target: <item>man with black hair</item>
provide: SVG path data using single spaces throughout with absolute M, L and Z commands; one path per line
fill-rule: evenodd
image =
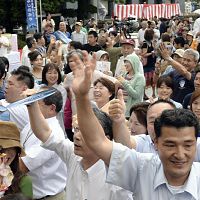
M 114 184 L 133 192 L 134 199 L 150 200 L 148 199 L 160 200 L 179 199 L 183 200 L 194 199 L 198 199 L 200 195 L 200 176 L 199 172 L 200 168 L 200 163 L 193 163 L 195 157 L 197 137 L 199 127 L 199 123 L 197 118 L 191 111 L 182 109 L 168 110 L 164 111 L 159 119 L 155 123 L 155 129 L 156 135 L 154 139 L 154 143 L 159 154 L 142 154 L 137 152 L 118 143 L 112 142 L 107 139 L 101 126 L 92 111 L 88 94 L 90 86 L 91 76 L 95 67 L 93 63 L 88 61 L 86 65 L 79 65 L 79 69 L 75 73 L 75 78 L 73 84 L 73 90 L 76 96 L 78 123 L 84 139 L 89 148 L 104 161 L 108 167 L 107 180 L 108 183 Z
M 35 39 L 37 43 L 36 49 L 35 50 L 39 51 L 45 59 L 46 55 L 46 53 L 45 40 L 43 35 L 42 34 L 42 33 L 35 33 L 33 36 Z
M 22 65 L 23 65 L 27 66 L 31 68 L 30 59 L 29 61 L 28 54 L 36 49 L 37 45 L 36 39 L 33 37 L 28 37 L 26 40 L 26 46 L 23 47 L 21 59 Z
M 85 50 L 89 53 L 96 52 L 100 50 L 101 50 L 101 46 L 98 44 L 97 43 L 98 35 L 96 31 L 89 31 L 88 34 L 88 43 L 84 45 L 83 46 L 83 50 Z
M 184 51 L 184 46 L 186 42 L 184 38 L 180 36 L 178 38 L 177 36 L 174 40 L 174 47 L 177 49 L 183 49 Z
M 32 129 L 35 135 L 43 142 L 42 146 L 46 149 L 49 149 L 56 152 L 66 164 L 68 171 L 66 191 L 67 199 L 71 200 L 73 199 L 110 200 L 121 200 L 123 199 L 132 200 L 132 194 L 129 192 L 113 185 L 105 183 L 106 177 L 106 169 L 104 164 L 102 160 L 88 148 L 80 130 L 78 124 L 77 119 L 75 119 L 73 123 L 74 135 L 74 143 L 67 139 L 64 140 L 58 136 L 58 130 L 53 130 L 49 123 L 47 124 L 39 109 L 38 103 L 33 103 L 28 107 L 31 124 Z M 105 136 L 111 141 L 113 137 L 112 132 L 112 122 L 108 115 L 97 108 L 93 108 L 92 111 L 101 125 L 104 131 Z
M 65 165 L 59 157 L 54 151 L 46 150 L 43 147 L 42 149 L 40 140 L 36 138 L 29 122 L 20 133 L 20 142 L 24 150 L 25 150 L 26 156 L 20 159 L 20 170 L 25 173 L 27 173 L 31 176 L 32 180 L 33 188 L 33 195 L 34 199 L 59 200 L 65 200 L 65 190 L 67 178 L 67 171 Z M 53 133 L 61 140 L 65 139 L 64 133 L 56 117 L 62 108 L 63 102 L 61 93 L 57 90 L 54 94 L 39 101 L 39 108 L 46 121 L 51 128 Z M 41 88 L 41 91 L 48 89 L 46 86 Z M 35 117 L 38 118 L 37 114 Z
M 2 99 L 0 102 L 1 105 L 6 106 L 10 103 L 20 100 L 26 97 L 26 96 L 22 93 L 28 89 L 30 89 L 34 88 L 34 79 L 32 75 L 29 71 L 25 70 L 24 70 L 19 67 L 17 70 L 12 70 L 11 75 L 8 79 L 6 84 L 5 93 L 5 99 Z M 9 112 L 6 120 L 15 122 L 20 131 L 21 130 L 25 127 L 24 126 L 29 122 L 28 114 L 26 106 L 22 105 L 19 105 L 19 106 L 11 108 L 8 109 Z

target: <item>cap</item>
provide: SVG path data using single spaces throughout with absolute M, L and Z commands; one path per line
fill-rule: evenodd
M 23 149 L 20 144 L 20 133 L 15 123 L 12 122 L 0 121 L 0 149 L 3 148 L 18 147 L 20 150 L 21 155 L 25 155 L 25 153 Z
M 178 49 L 173 53 L 176 54 L 182 58 L 184 54 L 185 51 L 182 49 Z
M 121 44 L 121 45 L 126 44 L 132 45 L 135 46 L 135 41 L 132 39 L 126 39 L 122 41 Z
M 75 25 L 82 26 L 81 22 L 76 22 Z
M 187 35 L 194 36 L 192 32 L 193 31 L 189 31 L 187 34 Z

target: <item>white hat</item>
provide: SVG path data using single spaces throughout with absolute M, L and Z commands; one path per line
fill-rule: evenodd
M 178 49 L 173 53 L 176 54 L 182 58 L 184 54 L 185 51 L 182 49 Z

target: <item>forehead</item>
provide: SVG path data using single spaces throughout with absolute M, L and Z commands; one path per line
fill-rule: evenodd
M 184 52 L 183 59 L 192 60 L 190 61 L 195 61 L 195 59 L 194 55 L 192 55 L 186 52 L 185 54 Z
M 17 81 L 18 76 L 14 75 L 12 75 L 8 78 L 8 82 L 18 83 L 23 82 L 18 80 Z
M 124 44 L 123 43 L 122 48 L 133 48 L 133 45 L 128 44 Z
M 147 120 L 152 118 L 156 118 L 161 115 L 161 113 L 165 110 L 170 109 L 174 109 L 170 104 L 166 103 L 160 103 L 156 104 L 149 108 L 147 112 Z
M 58 71 L 54 68 L 48 68 L 47 72 L 56 72 Z
M 183 128 L 169 127 L 165 126 L 161 128 L 162 135 L 161 133 L 160 139 L 167 141 L 173 142 L 177 142 L 179 143 L 188 141 L 192 141 L 196 140 L 195 133 L 195 128 L 193 127 L 181 127 Z
M 200 72 L 197 72 L 196 76 L 194 77 L 196 78 L 200 78 Z
M 93 34 L 89 34 L 88 37 L 94 37 L 94 35 Z

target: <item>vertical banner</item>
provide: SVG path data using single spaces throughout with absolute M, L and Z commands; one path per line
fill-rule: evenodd
M 36 13 L 35 4 L 35 0 L 26 0 L 25 2 L 26 10 L 26 14 L 27 30 L 29 32 L 35 32 L 37 29 L 37 22 Z

